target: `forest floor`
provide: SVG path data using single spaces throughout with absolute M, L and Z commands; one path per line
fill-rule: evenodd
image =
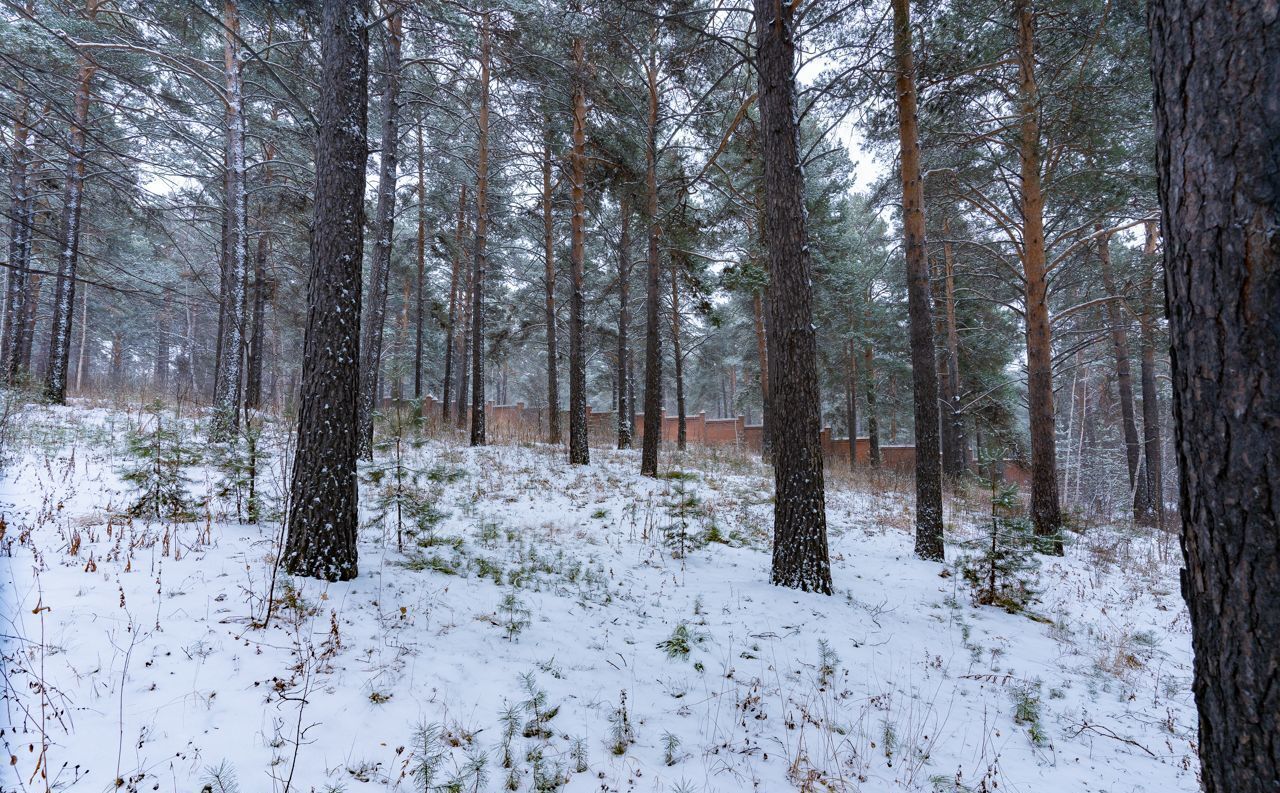
M 955 562 L 927 563 L 912 557 L 911 496 L 903 480 L 830 474 L 827 501 L 835 596 L 807 594 L 769 586 L 772 475 L 759 461 L 705 451 L 664 457 L 662 479 L 640 478 L 638 453 L 592 449 L 592 465 L 571 468 L 560 450 L 545 446 L 466 447 L 450 439 L 402 445 L 403 464 L 416 473 L 411 528 L 378 519 L 396 476 L 387 451 L 365 476 L 359 577 L 344 584 L 278 577 L 264 628 L 281 524 L 238 522 L 235 494 L 219 494 L 223 474 L 207 461 L 185 468 L 194 520 L 150 522 L 120 514 L 136 496 L 120 473 L 140 463 L 126 443 L 126 430 L 155 420 L 140 409 L 26 407 L 10 427 L 0 488 L 0 641 L 5 791 L 501 791 L 1153 791 L 1198 791 L 1188 620 L 1178 592 L 1176 543 L 1107 525 L 1070 535 L 1065 558 L 1042 557 L 1028 579 L 1039 593 L 1023 612 L 979 605 Z M 965 541 L 980 541 L 990 501 L 978 489 L 948 499 L 949 561 L 972 552 Z M 276 506 L 286 480 L 279 454 L 289 438 L 266 431 L 257 487 Z

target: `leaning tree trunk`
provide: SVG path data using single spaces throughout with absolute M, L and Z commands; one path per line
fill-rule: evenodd
M 651 53 L 647 69 L 648 93 L 648 110 L 646 132 L 646 213 L 649 225 L 646 267 L 646 329 L 645 374 L 641 470 L 641 475 L 656 476 L 662 429 L 662 372 L 660 316 L 660 285 L 661 269 L 659 245 L 660 230 L 658 210 L 657 151 L 658 102 L 656 57 Z
M 585 138 L 586 110 L 586 72 L 585 43 L 580 37 L 573 40 L 573 63 L 574 67 L 572 109 L 571 194 L 572 203 L 571 224 L 571 268 L 569 414 L 569 460 L 571 464 L 587 464 L 589 460 L 588 431 L 586 411 L 586 370 L 584 340 L 585 313 L 584 296 L 585 232 L 585 189 L 586 167 Z
M 1280 26 L 1272 0 L 1153 0 L 1149 7 L 1153 46 L 1159 190 L 1163 207 L 1164 251 L 1182 521 L 1183 593 L 1189 604 L 1194 651 L 1194 692 L 1199 711 L 1199 750 L 1206 793 L 1274 793 L 1280 786 L 1280 382 L 1280 186 L 1275 165 L 1280 157 Z
M 484 301 L 487 255 L 489 128 L 491 38 L 488 13 L 482 17 L 480 47 L 480 102 L 478 118 L 478 144 L 476 196 L 476 214 L 471 295 L 472 349 L 471 420 L 470 443 L 473 447 L 487 444 L 485 405 L 485 374 L 484 355 L 485 323 Z
M 1040 108 L 1035 72 L 1034 21 L 1031 0 L 1014 0 L 1015 22 L 1017 26 L 1019 78 L 1021 215 L 1023 220 L 1022 239 L 1022 262 L 1024 271 L 1027 363 L 1027 392 L 1032 458 L 1031 516 L 1036 536 L 1045 539 L 1049 551 L 1062 554 L 1061 525 L 1062 521 L 1058 493 L 1051 338 L 1047 288 L 1048 277 L 1044 233 L 1039 117 Z
M 92 79 L 97 67 L 82 53 L 78 58 L 79 72 L 69 139 L 60 240 L 61 245 L 55 290 L 44 390 L 47 399 L 57 405 L 65 402 L 74 309 L 86 163 L 85 158 L 86 138 Z M 95 15 L 99 0 L 87 0 L 90 19 Z
M 1117 385 L 1122 417 L 1122 430 L 1125 442 L 1126 457 L 1135 521 L 1146 512 L 1149 498 L 1145 476 L 1141 475 L 1140 460 L 1141 448 L 1139 442 L 1135 417 L 1131 370 L 1129 357 L 1127 331 L 1119 301 L 1113 299 L 1104 304 L 1111 337 L 1116 365 Z M 1099 240 L 1100 272 L 1107 295 L 1115 297 L 1119 295 L 1112 271 L 1110 252 L 1110 238 L 1108 234 Z M 1100 226 L 1095 226 L 1096 230 L 1101 231 Z
M 832 590 L 826 531 L 824 476 L 820 432 L 820 410 L 810 262 L 805 224 L 804 179 L 799 155 L 795 87 L 794 4 L 775 0 L 755 0 L 756 54 L 762 153 L 764 158 L 765 220 L 770 282 L 770 416 L 772 425 L 775 490 L 772 584 L 829 594 Z
M 225 32 L 224 58 L 225 144 L 226 167 L 224 181 L 223 237 L 219 305 L 218 357 L 216 367 L 213 417 L 209 435 L 212 440 L 227 440 L 239 429 L 239 407 L 241 398 L 246 320 L 248 265 L 247 243 L 246 136 L 243 94 L 241 49 L 239 39 L 239 14 L 237 0 L 225 0 L 223 25 Z
M 620 232 L 618 281 L 619 285 L 619 307 L 617 333 L 617 425 L 618 435 L 617 444 L 619 449 L 630 449 L 632 444 L 632 429 L 633 413 L 627 399 L 629 384 L 627 366 L 629 354 L 628 339 L 631 265 L 630 260 L 630 206 L 625 194 L 619 200 Z
M 941 562 L 944 558 L 938 392 L 929 268 L 925 253 L 925 220 L 923 208 L 923 182 L 920 170 L 920 153 L 916 114 L 915 74 L 910 25 L 909 0 L 893 0 L 897 101 L 903 193 L 903 220 L 912 364 L 915 446 L 916 521 L 915 553 L 923 559 Z
M 554 445 L 561 444 L 556 315 L 556 295 L 557 273 L 554 249 L 554 224 L 552 200 L 552 132 L 550 119 L 548 115 L 544 120 L 544 138 L 542 162 L 542 201 L 544 276 L 544 313 L 546 353 L 546 374 L 548 429 L 548 443 Z
M 398 126 L 402 31 L 400 12 L 394 12 L 387 18 L 384 48 L 380 162 L 373 245 L 367 309 L 365 313 L 360 346 L 360 394 L 358 420 L 360 459 L 372 460 L 374 414 L 380 390 L 380 375 L 394 227 L 398 162 Z
M 297 440 L 290 494 L 286 544 L 281 562 L 289 573 L 334 581 L 353 579 L 357 574 L 358 499 L 357 494 L 357 425 L 365 169 L 367 156 L 366 115 L 368 37 L 368 0 L 324 0 L 321 27 L 321 80 L 317 111 L 318 123 L 314 209 L 307 295 L 308 313 L 304 341 Z

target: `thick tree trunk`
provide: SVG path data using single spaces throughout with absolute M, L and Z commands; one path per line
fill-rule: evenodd
M 925 252 L 925 220 L 923 208 L 923 182 L 920 170 L 920 154 L 916 114 L 915 72 L 910 27 L 909 0 L 893 0 L 897 100 L 903 197 L 903 219 L 911 348 L 915 434 L 916 527 L 915 553 L 925 560 L 943 561 L 944 555 L 941 485 L 942 469 L 939 433 L 938 389 L 929 269 Z
M 1051 336 L 1047 289 L 1047 268 L 1044 234 L 1039 118 L 1040 107 L 1035 71 L 1034 15 L 1030 0 L 1014 0 L 1014 14 L 1017 31 L 1019 78 L 1021 215 L 1023 219 L 1022 242 L 1022 262 L 1024 271 L 1027 362 L 1027 392 L 1032 458 L 1031 516 L 1036 535 L 1046 541 L 1048 550 L 1062 554 L 1061 523 L 1057 476 Z
M 242 386 L 246 319 L 246 287 L 248 278 L 245 128 L 242 82 L 242 64 L 239 36 L 239 12 L 237 0 L 224 0 L 224 37 L 225 159 L 223 239 L 219 303 L 218 353 L 214 389 L 214 413 L 209 435 L 212 440 L 224 440 L 237 433 Z
M 487 257 L 489 138 L 491 36 L 488 14 L 482 15 L 480 47 L 480 102 L 478 122 L 478 140 L 475 235 L 471 297 L 472 346 L 471 363 L 472 372 L 470 445 L 479 446 L 487 444 L 485 405 L 485 318 L 484 303 Z
M 544 273 L 544 309 L 546 360 L 546 383 L 548 426 L 548 444 L 557 445 L 562 441 L 559 405 L 558 359 L 557 344 L 556 305 L 557 269 L 554 248 L 554 225 L 552 197 L 552 130 L 549 116 L 544 118 L 544 140 L 542 162 L 542 202 Z
M 384 48 L 379 176 L 368 296 L 360 346 L 359 454 L 361 459 L 372 460 L 374 415 L 379 397 L 385 318 L 389 286 L 398 172 L 399 102 L 402 37 L 402 19 L 399 11 L 392 11 L 386 20 Z
M 657 174 L 657 145 L 658 101 L 656 57 L 651 53 L 647 67 L 648 109 L 646 132 L 646 213 L 649 226 L 646 265 L 646 327 L 645 378 L 641 470 L 641 475 L 656 476 L 662 429 L 662 372 L 660 316 L 660 289 L 661 267 L 659 245 L 661 229 L 659 224 Z
M 97 67 L 85 56 L 81 54 L 78 58 L 78 79 L 69 139 L 60 239 L 61 245 L 56 283 L 44 389 L 46 398 L 57 405 L 65 402 L 75 297 L 86 163 L 85 158 L 86 138 L 92 79 Z M 90 19 L 96 12 L 99 0 L 87 0 Z M 31 306 L 33 316 L 35 300 Z
M 585 189 L 586 167 L 585 138 L 586 112 L 586 67 L 585 45 L 581 37 L 573 40 L 573 69 L 571 180 L 572 213 L 571 218 L 571 271 L 569 413 L 569 463 L 586 465 L 589 461 L 588 431 L 586 412 L 586 368 L 584 342 L 585 315 L 584 294 L 585 234 Z
M 324 0 L 321 24 L 321 80 L 319 96 L 314 216 L 307 292 L 308 314 L 305 333 L 297 443 L 292 477 L 283 565 L 288 573 L 337 581 L 357 576 L 357 434 L 360 320 L 367 120 L 366 111 L 369 12 L 367 0 Z
M 1280 244 L 1280 192 L 1275 165 L 1280 154 L 1280 34 L 1275 3 L 1264 0 L 1153 0 L 1149 7 L 1153 43 L 1158 177 L 1163 209 L 1164 251 L 1182 523 L 1183 591 L 1189 606 L 1194 651 L 1194 690 L 1200 716 L 1198 744 L 1206 793 L 1272 793 L 1280 788 L 1280 376 Z
M 619 298 L 617 360 L 617 409 L 618 449 L 629 449 L 632 445 L 632 425 L 634 409 L 627 401 L 629 385 L 627 366 L 629 357 L 628 330 L 630 322 L 630 285 L 631 273 L 630 250 L 630 205 L 624 193 L 619 200 L 620 230 L 618 282 L 619 286 Z
M 448 422 L 451 414 L 450 399 L 453 382 L 453 368 L 455 359 L 461 367 L 463 363 L 458 353 L 458 332 L 457 328 L 458 312 L 461 296 L 463 273 L 464 240 L 467 228 L 466 217 L 467 187 L 464 183 L 460 189 L 451 270 L 448 320 L 445 337 L 444 379 L 442 385 L 442 421 Z M 421 244 L 425 249 L 425 217 L 420 215 L 419 235 Z M 420 329 L 424 321 L 420 316 L 419 325 Z M 421 296 L 422 282 L 421 278 L 419 292 Z M 461 374 L 461 380 L 465 380 L 465 374 Z
M 795 89 L 794 4 L 780 0 L 755 0 L 756 54 L 762 151 L 764 156 L 765 226 L 769 264 L 770 302 L 770 371 L 775 493 L 772 583 L 830 595 L 832 589 L 826 532 L 824 475 L 820 433 L 820 404 L 813 319 L 811 273 L 805 224 L 804 179 L 799 155 Z
M 1148 511 L 1149 494 L 1147 489 L 1145 476 L 1141 475 L 1140 458 L 1141 451 L 1135 417 L 1134 403 L 1126 324 L 1119 300 L 1110 300 L 1104 305 L 1110 332 L 1116 365 L 1117 387 L 1121 410 L 1122 426 L 1135 521 Z M 1100 272 L 1106 292 L 1111 296 L 1119 295 L 1111 267 L 1110 236 L 1104 236 L 1099 241 Z M 1095 230 L 1101 230 L 1100 226 L 1095 226 Z

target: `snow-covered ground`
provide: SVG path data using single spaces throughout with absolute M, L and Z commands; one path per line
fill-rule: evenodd
M 129 462 L 122 433 L 146 414 L 82 407 L 29 409 L 16 420 L 0 487 L 3 687 L 1 790 L 52 790 L 222 791 L 345 790 L 785 791 L 790 790 L 1196 791 L 1188 621 L 1176 586 L 1176 546 L 1105 527 L 1074 536 L 1065 557 L 1041 559 L 1038 602 L 1022 615 L 974 605 L 970 587 L 953 567 L 913 558 L 909 497 L 899 481 L 855 482 L 833 474 L 827 495 L 835 596 L 827 597 L 772 587 L 768 582 L 771 478 L 760 463 L 702 453 L 664 460 L 668 477 L 640 478 L 637 453 L 593 449 L 593 464 L 574 468 L 548 446 L 469 448 L 434 440 L 407 452 L 428 498 L 424 529 L 397 545 L 394 525 L 383 521 L 362 530 L 359 578 L 344 584 L 278 577 L 270 623 L 262 627 L 280 523 L 239 524 L 211 466 L 189 468 L 199 518 L 176 524 L 119 517 L 132 495 L 118 471 Z M 977 496 L 949 504 L 952 538 L 974 536 L 986 508 Z M 259 488 L 275 498 L 285 482 L 278 456 L 260 476 Z M 371 515 L 375 485 L 361 492 Z

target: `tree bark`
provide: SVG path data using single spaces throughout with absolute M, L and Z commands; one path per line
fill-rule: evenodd
M 1144 251 L 1141 313 L 1139 317 L 1140 339 L 1140 370 L 1142 389 L 1143 438 L 1143 466 L 1147 499 L 1144 510 L 1136 515 L 1137 522 L 1143 525 L 1163 525 L 1163 475 L 1161 429 L 1161 415 L 1155 369 L 1156 326 L 1154 273 L 1156 248 L 1154 224 L 1148 223 Z
M 1018 95 L 1020 118 L 1020 170 L 1022 230 L 1022 262 L 1024 271 L 1027 363 L 1027 392 L 1032 458 L 1031 516 L 1036 536 L 1044 540 L 1049 551 L 1062 554 L 1061 519 L 1057 477 L 1054 392 L 1052 378 L 1052 351 L 1047 290 L 1047 270 L 1044 231 L 1039 120 L 1039 100 L 1035 69 L 1034 14 L 1030 0 L 1014 0 L 1014 14 L 1017 31 L 1019 77 Z
M 631 268 L 630 255 L 630 205 L 625 193 L 619 199 L 620 231 L 618 280 L 619 284 L 619 308 L 617 334 L 617 409 L 618 449 L 630 449 L 632 445 L 632 424 L 634 412 L 627 399 L 629 384 L 627 365 L 629 354 L 628 340 Z
M 760 371 L 760 384 L 762 405 L 761 429 L 762 433 L 761 448 L 761 456 L 766 462 L 771 460 L 771 445 L 769 418 L 769 359 L 767 333 L 763 298 L 760 290 L 756 290 L 753 295 L 753 324 L 756 341 L 758 364 Z
M 79 253 L 84 182 L 86 169 L 85 152 L 92 79 L 96 71 L 96 65 L 82 53 L 78 58 L 78 79 L 69 139 L 60 239 L 61 247 L 55 290 L 47 366 L 44 387 L 45 397 L 54 404 L 65 404 Z M 91 20 L 95 15 L 100 0 L 88 0 L 88 15 Z M 30 306 L 34 315 L 34 300 Z
M 680 266 L 685 264 L 679 254 L 673 253 L 670 258 L 671 300 L 671 309 L 673 372 L 677 411 L 677 449 L 685 452 L 687 445 L 687 424 L 683 369 L 683 356 L 681 348 L 679 274 Z
M 903 198 L 903 220 L 911 348 L 915 434 L 916 527 L 915 553 L 923 559 L 941 562 L 944 558 L 943 525 L 941 486 L 942 467 L 939 433 L 938 389 L 929 269 L 925 253 L 925 220 L 923 206 L 923 182 L 920 170 L 920 153 L 916 115 L 917 107 L 909 9 L 909 0 L 893 0 L 897 101 Z
M 866 343 L 864 350 L 865 392 L 869 446 L 868 463 L 874 469 L 880 468 L 882 460 L 881 456 L 877 404 L 877 392 L 876 373 L 874 353 L 872 345 Z
M 319 96 L 315 196 L 307 296 L 308 310 L 302 365 L 298 435 L 290 493 L 286 545 L 282 560 L 288 573 L 335 581 L 353 579 L 358 573 L 357 425 L 365 169 L 367 156 L 366 111 L 369 10 L 367 0 L 324 0 L 321 24 L 321 80 Z
M 389 287 L 391 258 L 394 229 L 397 178 L 398 172 L 399 102 L 402 37 L 402 18 L 398 9 L 392 6 L 386 21 L 384 48 L 379 176 L 369 286 L 360 349 L 359 458 L 373 460 L 373 424 L 379 395 L 385 319 Z
M 472 347 L 471 356 L 471 419 L 470 446 L 481 446 L 487 443 L 485 407 L 485 366 L 484 357 L 485 323 L 484 300 L 487 257 L 489 128 L 491 40 L 488 13 L 482 14 L 480 36 L 480 101 L 478 123 L 478 141 L 476 203 L 476 215 L 471 296 Z
M 646 326 L 645 379 L 641 471 L 641 475 L 656 476 L 662 429 L 662 373 L 660 315 L 660 289 L 661 267 L 659 245 L 661 230 L 658 211 L 657 152 L 658 102 L 656 56 L 651 52 L 646 71 L 648 92 L 648 109 L 646 131 L 646 214 L 649 225 L 646 267 Z
M 769 261 L 771 418 L 774 440 L 775 499 L 772 577 L 773 584 L 826 594 L 832 591 L 826 531 L 824 476 L 820 432 L 820 402 L 813 321 L 811 271 L 806 230 L 803 173 L 799 155 L 795 89 L 794 4 L 780 0 L 755 0 L 756 56 L 762 152 L 764 157 L 765 227 Z
M 585 138 L 586 112 L 586 65 L 585 44 L 581 38 L 574 38 L 572 47 L 573 67 L 571 182 L 572 211 L 571 218 L 571 281 L 572 290 L 570 306 L 569 449 L 569 463 L 586 465 L 589 461 L 588 431 L 586 412 L 586 368 L 584 342 L 585 313 L 584 296 L 585 232 L 585 189 L 586 167 Z
M 424 367 L 426 308 L 426 284 L 425 275 L 427 223 L 425 169 L 425 158 L 421 118 L 416 127 L 417 159 L 417 196 L 416 277 L 414 293 L 415 310 L 414 386 L 414 400 L 422 400 L 424 393 Z M 451 283 L 449 326 L 444 349 L 446 375 L 441 394 L 441 401 L 446 419 L 452 361 L 452 339 L 454 315 L 456 308 L 456 288 L 457 274 L 456 267 L 452 270 Z M 464 210 L 460 208 L 460 217 Z M 459 227 L 463 224 L 460 218 Z
M 170 361 L 169 344 L 169 326 L 173 302 L 171 293 L 165 293 L 163 305 L 156 317 L 156 349 L 153 369 L 152 386 L 158 397 L 163 396 L 168 388 L 168 378 Z M 85 354 L 82 344 L 81 355 Z M 81 379 L 77 370 L 77 380 Z
M 1280 376 L 1280 192 L 1275 165 L 1280 154 L 1280 34 L 1275 3 L 1262 0 L 1155 0 L 1148 6 L 1153 43 L 1158 180 L 1163 212 L 1164 251 L 1182 523 L 1183 593 L 1189 605 L 1194 652 L 1194 692 L 1199 711 L 1199 750 L 1206 793 L 1274 793 L 1280 785 Z
M 1148 510 L 1149 494 L 1146 485 L 1146 477 L 1142 474 L 1140 462 L 1141 451 L 1135 417 L 1134 403 L 1126 324 L 1118 301 L 1112 299 L 1104 305 L 1110 332 L 1116 365 L 1117 386 L 1122 418 L 1122 431 L 1125 442 L 1126 458 L 1135 521 Z M 1119 296 L 1111 265 L 1110 236 L 1104 236 L 1099 241 L 1100 272 L 1107 295 Z M 1094 230 L 1102 230 L 1097 225 Z
M 969 468 L 969 459 L 964 417 L 961 405 L 961 385 L 959 371 L 959 349 L 955 299 L 954 252 L 950 234 L 950 218 L 944 218 L 943 229 L 943 266 L 946 365 L 943 377 L 947 385 L 943 423 L 949 428 L 950 448 L 944 458 L 944 471 L 953 477 L 958 477 Z
M 457 329 L 458 309 L 461 299 L 464 240 L 467 229 L 466 215 L 467 187 L 464 183 L 460 189 L 451 269 L 448 323 L 446 330 L 444 378 L 442 386 L 442 420 L 448 422 L 450 415 L 450 398 L 453 382 L 453 362 L 461 357 L 458 354 L 458 333 Z M 425 217 L 420 216 L 419 236 L 421 246 L 425 249 Z M 464 362 L 460 359 L 457 365 L 462 366 Z M 466 375 L 462 374 L 460 379 L 465 381 Z M 420 328 L 422 324 L 421 317 L 419 323 Z
M 242 80 L 242 63 L 239 40 L 239 17 L 238 0 L 224 0 L 224 36 L 225 158 L 223 240 L 219 303 L 218 353 L 215 373 L 214 412 L 209 434 L 211 440 L 224 440 L 237 433 L 242 386 L 246 318 L 247 246 L 246 136 Z
M 4 331 L 0 349 L 0 366 L 3 370 L 2 379 L 6 384 L 13 385 L 20 372 L 23 326 L 27 311 L 28 285 L 27 280 L 32 243 L 32 225 L 34 209 L 34 193 L 31 183 L 30 167 L 32 158 L 29 144 L 30 130 L 28 119 L 29 102 L 25 93 L 25 85 L 20 83 L 16 88 L 13 133 L 13 150 L 10 174 L 10 227 L 9 266 L 6 282 L 6 295 L 3 317 Z
M 554 225 L 552 197 L 552 128 L 549 116 L 544 116 L 544 140 L 542 162 L 542 207 L 544 258 L 544 320 L 545 324 L 547 409 L 548 415 L 548 444 L 559 445 L 562 439 L 560 418 L 556 313 L 556 297 L 557 271 L 554 248 Z
M 857 394 L 858 372 L 857 355 L 854 342 L 851 338 L 848 344 L 848 366 L 846 382 L 846 413 L 849 442 L 849 464 L 851 469 L 857 468 Z

